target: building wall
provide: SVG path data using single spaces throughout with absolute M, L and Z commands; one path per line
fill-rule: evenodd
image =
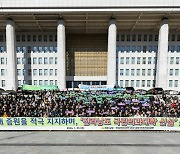
M 118 36 L 119 38 L 117 41 L 118 63 L 117 75 L 118 77 L 118 85 L 122 86 L 123 87 L 133 86 L 137 89 L 148 89 L 156 86 L 155 84 L 156 74 L 156 70 L 158 46 L 158 34 L 156 33 L 124 33 L 120 32 Z M 172 32 L 169 36 L 169 40 L 168 63 L 168 74 L 167 78 L 168 82 L 168 87 L 167 89 L 179 90 L 180 84 L 180 64 L 179 66 L 180 60 L 180 38 L 179 40 L 180 35 Z M 133 42 L 133 37 L 136 38 Z M 139 42 L 138 39 L 138 35 L 139 37 Z M 171 64 L 170 62 L 171 59 Z

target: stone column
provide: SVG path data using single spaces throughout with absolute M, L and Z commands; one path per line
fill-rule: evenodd
M 107 84 L 110 85 L 115 85 L 116 83 L 116 33 L 117 29 L 116 25 L 116 21 L 115 19 L 111 19 L 109 23 L 108 36 L 108 55 L 107 59 L 108 57 L 107 68 Z
M 168 38 L 169 30 L 168 19 L 166 18 L 164 18 L 161 22 L 160 26 L 159 35 L 158 47 L 157 62 L 156 79 L 156 87 L 161 87 L 165 89 L 167 88 L 168 82 L 167 84 L 168 68 L 167 69 L 168 61 Z
M 17 88 L 17 64 L 16 60 L 17 62 L 17 57 L 15 47 L 15 25 L 14 21 L 11 20 L 7 20 L 6 23 L 6 43 L 7 59 L 7 74 L 6 85 L 6 89 L 11 90 L 15 90 L 16 92 Z
M 57 32 L 57 44 L 58 60 L 58 85 L 59 89 L 63 89 L 66 88 L 66 62 L 65 51 L 66 53 L 65 48 L 65 23 L 63 19 L 61 19 L 58 21 Z

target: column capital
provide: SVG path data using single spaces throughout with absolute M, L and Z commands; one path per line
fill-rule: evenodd
M 6 21 L 6 24 L 9 24 L 14 25 L 16 23 L 10 18 L 9 17 Z
M 65 23 L 64 19 L 60 18 L 58 21 L 58 25 L 61 24 L 61 25 L 65 25 Z
M 116 24 L 116 20 L 117 19 L 114 18 L 110 19 L 109 24 L 109 25 L 114 24 Z
M 165 17 L 163 19 L 162 17 L 161 24 L 168 24 L 168 19 L 169 18 Z

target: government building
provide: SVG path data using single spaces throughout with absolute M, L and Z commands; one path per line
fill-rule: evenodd
M 114 85 L 122 87 L 133 87 L 136 89 L 149 89 L 155 87 L 161 87 L 168 90 L 180 90 L 180 0 L 0 0 L 0 88 L 8 90 L 16 90 L 18 86 L 25 84 L 32 85 L 57 85 L 60 89 L 71 88 L 76 88 L 79 84 L 92 85 Z

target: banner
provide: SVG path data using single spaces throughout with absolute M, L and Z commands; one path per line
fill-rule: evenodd
M 3 118 L 0 118 L 0 130 L 169 130 L 180 131 L 180 118 L 176 118 L 154 117 L 142 118 L 128 117 L 67 117 L 69 118 L 63 117 L 44 118 L 40 117 L 18 117 L 10 118 L 12 117 L 5 118 L 1 117 Z
M 87 85 L 79 84 L 78 86 L 80 90 L 109 90 L 109 91 L 114 89 L 114 85 Z
M 22 88 L 22 90 L 30 90 L 28 91 L 34 90 L 32 91 L 37 90 L 58 90 L 58 86 L 50 85 L 23 85 Z

